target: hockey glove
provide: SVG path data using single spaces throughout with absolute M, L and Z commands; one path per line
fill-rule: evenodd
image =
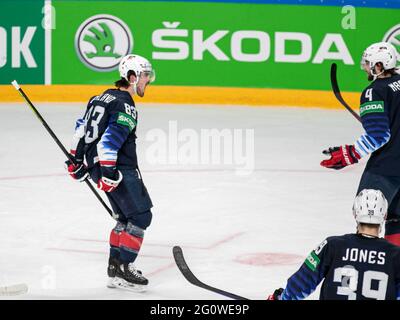
M 326 155 L 331 156 L 330 159 L 324 160 L 320 162 L 321 166 L 338 170 L 358 162 L 361 157 L 355 149 L 354 145 L 346 145 L 344 146 L 336 147 L 332 147 L 327 150 L 324 150 L 322 153 Z
M 111 179 L 104 176 L 100 179 L 99 180 L 97 185 L 100 190 L 107 192 L 111 192 L 115 190 L 121 181 L 122 181 L 123 177 L 122 173 L 118 170 L 117 173 L 117 179 Z
M 83 163 L 79 163 L 75 164 L 73 163 L 69 160 L 68 159 L 65 163 L 65 165 L 66 169 L 71 177 L 76 180 L 80 182 L 84 181 L 88 176 L 88 173 L 86 167 Z
M 284 290 L 283 288 L 278 288 L 280 289 L 276 289 L 273 294 L 269 295 L 267 299 L 268 300 L 280 300 L 281 298 L 281 296 Z

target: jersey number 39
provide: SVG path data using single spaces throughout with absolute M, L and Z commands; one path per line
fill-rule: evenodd
M 365 297 L 380 300 L 385 300 L 387 288 L 388 280 L 388 276 L 386 273 L 377 271 L 367 271 L 363 274 L 361 294 Z M 359 273 L 354 267 L 350 266 L 343 267 L 334 269 L 334 282 L 340 282 L 343 284 L 337 288 L 337 295 L 347 295 L 349 300 L 356 300 L 357 298 L 356 289 L 357 291 L 359 277 Z M 372 281 L 377 282 L 377 289 L 372 289 Z

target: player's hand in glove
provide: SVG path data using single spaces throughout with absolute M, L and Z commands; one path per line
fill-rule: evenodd
M 121 181 L 122 181 L 123 177 L 122 173 L 118 170 L 117 172 L 116 170 L 116 178 L 112 179 L 105 176 L 104 176 L 100 179 L 99 180 L 97 185 L 100 190 L 107 192 L 111 192 L 115 190 Z
M 75 163 L 77 164 L 72 163 L 69 159 L 65 162 L 65 166 L 70 176 L 74 179 L 80 182 L 84 181 L 88 176 L 88 173 L 86 167 L 83 163 Z
M 331 157 L 329 159 L 321 161 L 321 166 L 338 170 L 358 162 L 361 157 L 355 149 L 354 145 L 347 145 L 343 146 L 337 147 L 332 147 L 327 150 L 324 150 L 322 153 Z
M 267 300 L 280 300 L 282 294 L 284 290 L 283 288 L 278 288 L 280 289 L 276 289 L 273 294 L 269 295 L 267 298 Z

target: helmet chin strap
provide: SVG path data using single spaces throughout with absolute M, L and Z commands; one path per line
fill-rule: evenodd
M 376 74 L 374 71 L 375 65 L 374 66 L 370 66 L 370 72 L 371 74 L 374 78 L 375 81 L 377 78 L 378 77 L 386 71 L 383 68 L 382 70 L 380 73 Z
M 137 82 L 130 82 L 131 86 L 132 84 L 134 94 L 136 95 L 137 93 Z
M 140 75 L 139 73 L 139 76 L 137 76 L 135 81 L 134 82 L 130 82 L 128 78 L 128 80 L 130 84 L 131 86 L 132 84 L 134 95 L 137 95 L 137 85 L 139 81 Z

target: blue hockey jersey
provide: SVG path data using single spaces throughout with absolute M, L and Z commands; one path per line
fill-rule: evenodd
M 313 292 L 322 280 L 320 300 L 400 300 L 400 248 L 381 238 L 373 238 L 358 234 L 347 234 L 342 236 L 329 237 L 310 253 L 298 271 L 289 278 L 286 287 L 281 296 L 281 300 L 300 300 L 305 298 Z
M 115 89 L 108 89 L 103 94 L 90 98 L 83 118 L 77 120 L 76 126 L 70 153 L 75 156 L 76 161 L 81 162 L 85 159 L 89 170 L 96 165 L 100 165 L 103 175 L 112 178 L 114 177 L 117 166 L 137 168 L 136 137 L 137 113 L 134 102 L 131 96 L 128 92 Z
M 365 170 L 384 175 L 391 176 L 400 176 L 400 75 L 397 74 L 390 77 L 377 79 L 368 86 L 363 92 L 360 99 L 360 115 L 365 133 L 355 143 L 356 150 L 362 157 L 372 153 Z

